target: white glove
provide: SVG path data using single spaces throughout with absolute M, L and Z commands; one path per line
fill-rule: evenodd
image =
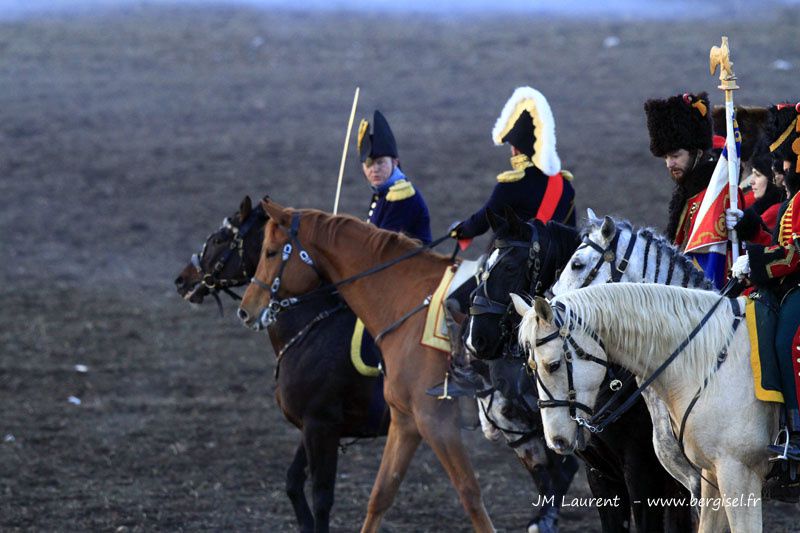
M 725 216 L 726 226 L 728 230 L 733 230 L 738 223 L 743 217 L 743 211 L 739 209 L 730 208 L 725 210 Z
M 737 278 L 742 279 L 751 272 L 748 255 L 745 254 L 738 257 L 731 267 L 732 276 Z

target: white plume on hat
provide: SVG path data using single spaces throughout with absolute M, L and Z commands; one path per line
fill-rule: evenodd
M 523 111 L 527 110 L 533 119 L 535 140 L 532 161 L 545 175 L 556 175 L 561 169 L 561 163 L 556 150 L 555 124 L 551 109 L 545 97 L 538 91 L 530 87 L 524 86 L 516 89 L 505 105 L 492 131 L 492 137 L 495 145 L 503 145 L 502 140 L 513 127 Z

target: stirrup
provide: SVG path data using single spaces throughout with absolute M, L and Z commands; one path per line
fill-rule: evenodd
M 787 427 L 782 427 L 779 431 L 772 445 L 767 447 L 772 451 L 778 453 L 778 455 L 769 459 L 769 462 L 775 462 L 783 460 L 789 460 L 788 453 L 790 438 L 789 432 Z M 779 451 L 781 446 L 779 442 L 781 435 L 785 435 L 785 441 L 783 445 L 783 450 Z

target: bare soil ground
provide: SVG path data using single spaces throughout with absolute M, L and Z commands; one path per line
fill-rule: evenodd
M 575 173 L 579 207 L 626 216 L 636 223 L 663 226 L 671 187 L 660 162 L 649 155 L 642 105 L 645 98 L 707 89 L 716 103 L 723 101 L 707 71 L 707 51 L 724 33 L 731 37 L 741 103 L 763 104 L 797 96 L 797 69 L 800 65 L 797 11 L 726 23 L 712 21 L 599 23 L 539 20 L 525 17 L 474 18 L 281 13 L 244 9 L 131 7 L 118 12 L 0 23 L 0 406 L 0 530 L 117 531 L 291 530 L 295 520 L 283 491 L 284 473 L 300 433 L 284 421 L 272 399 L 274 358 L 266 338 L 237 325 L 231 304 L 221 320 L 211 305 L 195 311 L 177 297 L 171 281 L 207 235 L 247 192 L 257 198 L 266 193 L 286 205 L 331 209 L 347 114 L 355 85 L 361 85 L 360 117 L 378 106 L 386 113 L 397 135 L 404 167 L 429 201 L 436 236 L 478 207 L 490 190 L 495 174 L 507 167 L 506 150 L 491 146 L 490 130 L 503 103 L 515 87 L 530 83 L 549 97 L 555 113 L 561 160 Z M 461 531 L 469 528 L 454 493 L 429 448 L 420 449 L 395 505 L 385 519 L 385 531 Z M 490 513 L 501 530 L 521 530 L 530 515 L 533 487 L 509 450 L 467 432 Z M 360 523 L 384 443 L 378 439 L 349 447 L 341 462 L 332 524 L 336 530 L 354 530 Z M 351 151 L 341 210 L 363 216 L 369 194 Z M 766 531 L 798 531 L 798 506 L 770 503 L 765 508 Z M 563 531 L 598 531 L 595 510 L 571 509 L 562 514 Z M 778 57 L 794 62 L 794 71 L 773 70 L 770 66 Z M 582 476 L 571 494 L 589 495 Z M 618 47 L 602 46 L 608 35 L 620 38 Z

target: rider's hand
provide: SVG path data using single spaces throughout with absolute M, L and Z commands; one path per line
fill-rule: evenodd
M 743 210 L 733 208 L 725 209 L 725 216 L 726 226 L 728 230 L 734 230 L 739 221 L 741 220 L 744 215 Z
M 738 257 L 732 266 L 731 270 L 732 276 L 740 279 L 744 279 L 751 271 L 749 263 L 749 258 L 746 254 Z
M 448 233 L 451 238 L 457 239 L 461 239 L 462 221 L 454 221 L 448 229 Z

